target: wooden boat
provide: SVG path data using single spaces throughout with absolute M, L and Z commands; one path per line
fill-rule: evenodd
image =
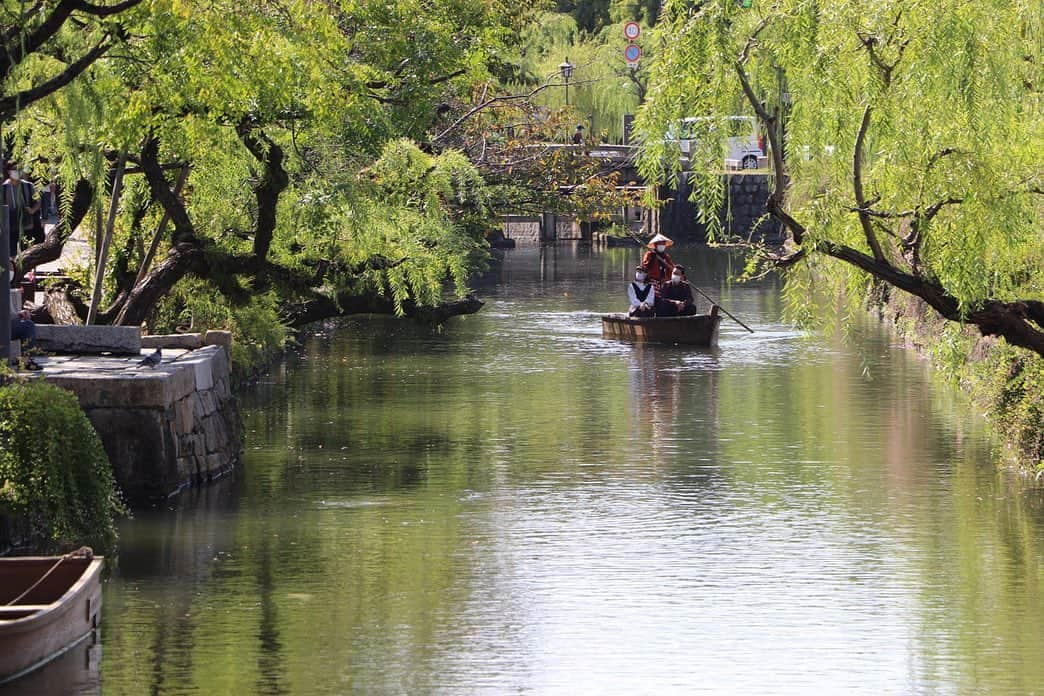
M 65 653 L 92 635 L 97 626 L 100 615 L 101 597 L 100 575 L 103 563 L 102 557 L 94 557 L 89 548 L 65 556 L 0 558 L 0 685 L 18 679 Z
M 709 314 L 677 317 L 657 317 L 645 318 L 631 317 L 623 313 L 602 315 L 602 327 L 603 337 L 640 342 L 650 341 L 654 342 L 712 347 L 717 345 L 718 331 L 721 319 L 716 304 Z

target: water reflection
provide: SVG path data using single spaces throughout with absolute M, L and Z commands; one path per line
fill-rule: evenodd
M 83 640 L 52 661 L 45 668 L 36 671 L 12 683 L 0 686 L 0 696 L 53 696 L 63 694 L 78 694 L 95 696 L 101 693 L 101 682 L 100 669 L 102 649 L 100 632 L 95 630 Z
M 675 254 L 699 283 L 758 331 L 752 336 L 726 322 L 717 353 L 603 341 L 597 315 L 620 309 L 637 250 L 553 249 L 511 252 L 501 272 L 482 289 L 489 306 L 441 332 L 388 320 L 355 321 L 321 332 L 243 400 L 248 452 L 239 477 L 123 526 L 123 549 L 105 594 L 104 692 L 113 694 L 539 692 L 564 693 L 786 693 L 1031 692 L 1044 682 L 1037 651 L 1044 642 L 1044 522 L 1040 494 L 995 473 L 979 418 L 952 391 L 932 382 L 923 365 L 868 325 L 856 345 L 805 338 L 780 324 L 777 287 L 729 285 L 730 255 L 682 249 Z

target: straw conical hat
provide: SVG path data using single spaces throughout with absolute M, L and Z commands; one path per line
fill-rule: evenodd
M 669 246 L 673 245 L 673 241 L 667 237 L 662 234 L 657 234 L 647 243 L 647 247 L 653 248 L 658 244 L 662 243 L 669 247 Z

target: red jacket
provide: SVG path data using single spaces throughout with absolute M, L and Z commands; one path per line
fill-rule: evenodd
M 649 279 L 654 285 L 658 287 L 663 283 L 670 280 L 675 264 L 669 254 L 665 252 L 658 254 L 653 250 L 648 250 L 645 254 L 642 261 L 642 266 L 645 270 Z

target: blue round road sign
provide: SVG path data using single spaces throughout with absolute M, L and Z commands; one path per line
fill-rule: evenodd
M 637 63 L 641 57 L 642 53 L 641 48 L 634 44 L 629 44 L 624 51 L 625 58 L 628 63 Z

